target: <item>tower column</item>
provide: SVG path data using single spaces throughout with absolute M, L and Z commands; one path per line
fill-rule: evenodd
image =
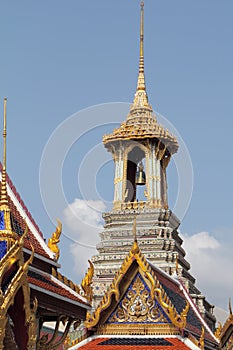
M 122 151 L 120 148 L 119 151 L 115 156 L 115 169 L 114 188 L 114 208 L 118 210 L 123 199 L 123 173 L 124 165 Z
M 156 185 L 156 205 L 160 206 L 161 202 L 161 169 L 160 160 L 156 158 L 155 163 L 156 161 L 156 170 L 155 175 L 156 173 L 155 177 Z
M 155 146 L 152 144 L 150 148 L 150 152 L 148 152 L 148 158 L 147 177 L 147 181 L 148 195 L 147 200 L 154 204 L 156 197 L 155 176 L 154 178 L 155 170 Z
M 162 195 L 162 200 L 164 207 L 168 207 L 168 202 L 167 189 L 168 191 L 167 179 L 166 170 L 171 158 L 171 157 L 169 154 L 168 156 L 164 156 L 161 161 L 161 177 Z

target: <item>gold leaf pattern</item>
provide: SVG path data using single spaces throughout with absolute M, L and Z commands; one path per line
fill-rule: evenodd
M 151 299 L 150 293 L 148 291 L 142 280 L 138 275 L 134 281 L 130 290 L 126 294 L 122 302 L 114 313 L 109 319 L 109 323 L 120 322 L 143 322 L 164 323 L 168 323 L 167 319 L 163 313 L 156 300 Z

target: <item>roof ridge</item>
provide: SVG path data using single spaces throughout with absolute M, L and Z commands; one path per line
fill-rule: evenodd
M 215 337 L 214 333 L 212 331 L 209 327 L 208 325 L 202 316 L 199 310 L 193 300 L 191 296 L 187 290 L 186 288 L 180 280 L 180 284 L 184 293 L 185 297 L 188 299 L 190 304 L 198 317 L 202 324 L 208 331 L 213 338 L 219 343 L 219 339 Z
M 45 239 L 42 232 L 39 228 L 38 224 L 35 221 L 27 207 L 9 176 L 7 173 L 6 175 L 8 190 L 8 195 L 13 204 L 23 220 L 27 217 L 28 221 L 27 224 L 30 232 L 35 239 L 40 244 L 41 248 L 52 261 L 53 259 L 53 254 L 47 246 L 45 242 Z M 2 177 L 2 164 L 0 161 L 0 177 Z
M 144 272 L 145 276 L 142 275 L 143 278 L 150 282 L 150 292 L 152 301 L 155 297 L 161 306 L 168 316 L 172 323 L 174 325 L 179 328 L 185 328 L 186 324 L 186 319 L 189 308 L 189 303 L 187 302 L 183 310 L 179 313 L 176 309 L 154 272 L 149 263 L 139 248 L 137 241 L 134 241 L 133 245 L 130 251 L 123 262 L 120 268 L 116 273 L 114 278 L 112 282 L 107 290 L 104 294 L 100 302 L 92 314 L 88 313 L 87 318 L 85 324 L 87 328 L 90 327 L 96 326 L 100 319 L 101 312 L 108 308 L 111 304 L 112 298 L 113 293 L 117 302 L 120 300 L 120 295 L 119 286 L 123 278 L 129 269 L 135 259 L 139 267 Z
M 75 296 L 78 296 L 81 300 L 87 304 L 88 304 L 87 300 L 81 295 L 69 286 L 62 281 L 57 278 L 53 273 L 51 274 L 47 272 L 36 268 L 37 267 L 31 266 L 30 265 L 30 270 L 35 272 L 38 273 L 43 276 L 50 277 L 53 282 L 55 282 Z M 61 275 L 58 271 L 57 275 Z M 52 272 L 54 269 L 55 268 L 52 268 Z
M 7 172 L 6 175 L 7 183 L 14 194 L 18 201 L 19 202 L 26 213 L 28 217 L 31 221 L 32 223 L 35 227 L 39 234 L 43 237 L 43 234 L 38 225 L 33 217 L 31 213 L 28 209 L 20 194 L 17 190 L 13 182 Z M 1 161 L 0 163 L 0 171 L 2 174 L 2 169 L 3 167 Z

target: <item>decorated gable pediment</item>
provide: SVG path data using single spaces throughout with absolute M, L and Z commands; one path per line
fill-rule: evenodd
M 159 303 L 156 298 L 152 299 L 150 291 L 148 286 L 145 282 L 140 273 L 138 272 L 128 288 L 124 296 L 108 319 L 106 323 L 109 324 L 114 324 L 119 323 L 124 324 L 135 323 L 133 324 L 143 323 L 147 324 L 151 323 L 160 324 L 166 324 L 171 322 Z
M 186 318 L 189 308 L 189 303 L 187 303 L 180 313 L 178 312 L 166 293 L 163 287 L 156 276 L 150 265 L 140 251 L 136 241 L 135 241 L 131 250 L 114 279 L 111 285 L 96 310 L 92 313 L 88 313 L 85 324 L 88 329 L 96 329 L 98 333 L 103 334 L 159 334 L 163 333 L 168 334 L 179 334 L 180 330 L 184 328 L 186 324 Z

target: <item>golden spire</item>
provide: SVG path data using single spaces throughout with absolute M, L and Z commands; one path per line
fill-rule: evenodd
M 12 242 L 17 238 L 17 235 L 13 232 L 11 222 L 11 215 L 8 200 L 7 191 L 6 168 L 6 135 L 7 137 L 6 126 L 7 123 L 6 118 L 6 112 L 7 98 L 4 98 L 4 107 L 3 130 L 3 149 L 2 172 L 1 189 L 0 196 L 0 242 L 2 239 L 8 241 L 8 248 L 10 247 Z
M 146 91 L 145 79 L 144 68 L 144 3 L 142 0 L 141 4 L 141 8 L 140 29 L 140 50 L 139 69 L 137 85 L 137 88 L 134 99 L 131 109 L 143 107 L 150 107 L 148 103 L 148 97 Z
M 6 138 L 7 134 L 6 129 L 6 112 L 7 98 L 4 98 L 4 111 L 3 130 L 3 155 L 2 174 L 2 180 L 0 198 L 0 205 L 8 205 L 7 194 L 6 175 Z
M 137 87 L 137 91 L 142 90 L 146 90 L 145 84 L 144 67 L 144 2 L 141 2 L 141 11 L 140 30 L 140 52 L 139 69 L 139 73 Z

